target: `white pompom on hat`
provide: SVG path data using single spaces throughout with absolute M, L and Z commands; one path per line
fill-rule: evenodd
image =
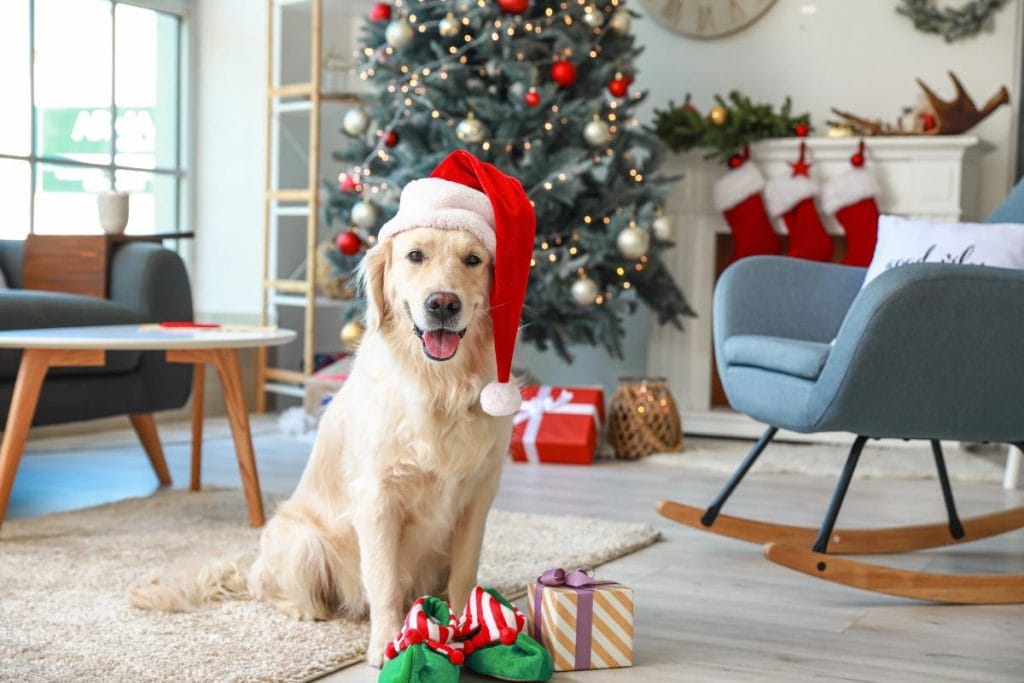
M 397 214 L 382 227 L 377 240 L 383 241 L 403 231 L 421 227 L 469 232 L 481 241 L 494 258 L 494 280 L 490 295 L 490 311 L 493 325 L 497 380 L 484 387 L 480 397 L 482 409 L 490 415 L 505 416 L 514 414 L 522 404 L 518 386 L 511 381 L 511 364 L 531 267 L 536 225 L 534 208 L 519 181 L 462 149 L 447 156 L 427 178 L 412 181 L 403 189 Z

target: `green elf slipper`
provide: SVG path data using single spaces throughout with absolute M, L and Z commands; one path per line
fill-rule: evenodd
M 384 664 L 378 678 L 378 683 L 457 683 L 460 675 L 459 666 L 463 664 L 464 656 L 461 644 L 453 641 L 458 632 L 454 614 L 447 602 L 435 597 L 425 596 L 417 599 L 407 615 L 403 629 L 394 640 L 387 645 Z
M 474 588 L 459 624 L 460 640 L 466 653 L 466 667 L 479 674 L 508 681 L 548 681 L 553 673 L 553 661 L 547 650 L 530 636 L 522 632 L 526 619 L 519 610 L 495 590 L 478 587 Z

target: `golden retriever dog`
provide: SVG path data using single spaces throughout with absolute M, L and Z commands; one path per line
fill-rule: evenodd
M 261 536 L 260 554 L 249 574 L 249 590 L 299 618 L 324 619 L 340 614 L 358 616 L 370 609 L 371 635 L 367 658 L 371 665 L 380 666 L 386 644 L 400 631 L 406 608 L 419 594 L 445 594 L 459 610 L 475 584 L 485 521 L 496 492 L 511 433 L 511 419 L 484 414 L 477 396 L 495 374 L 491 325 L 487 304 L 491 277 L 490 256 L 479 240 L 468 232 L 419 228 L 400 233 L 366 253 L 363 275 L 368 301 L 367 328 L 347 382 L 325 410 L 311 458 L 292 497 L 280 506 Z
M 363 256 L 360 275 L 367 299 L 366 329 L 349 376 L 322 416 L 313 451 L 293 495 L 280 506 L 261 534 L 259 553 L 244 582 L 237 566 L 211 567 L 186 585 L 157 581 L 133 589 L 129 599 L 135 606 L 166 610 L 186 609 L 209 600 L 251 594 L 300 619 L 370 616 L 369 664 L 380 667 L 387 643 L 400 632 L 407 607 L 421 594 L 442 595 L 460 612 L 475 584 L 486 520 L 498 487 L 519 395 L 508 374 L 533 249 L 534 215 L 524 191 L 517 181 L 462 151 L 451 154 L 434 172 L 450 174 L 454 181 L 433 177 L 412 182 L 403 191 L 399 214 L 381 229 L 378 243 Z

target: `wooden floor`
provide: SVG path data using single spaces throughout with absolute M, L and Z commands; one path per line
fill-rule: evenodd
M 772 565 L 761 558 L 759 548 L 676 526 L 654 514 L 654 501 L 666 497 L 699 504 L 708 501 L 722 481 L 719 475 L 634 463 L 610 463 L 591 467 L 507 466 L 497 506 L 504 509 L 595 516 L 652 523 L 664 533 L 664 542 L 600 568 L 600 576 L 625 582 L 636 589 L 636 665 L 633 669 L 557 674 L 555 681 L 592 683 L 694 681 L 960 681 L 967 682 L 1024 681 L 1024 607 L 956 607 L 931 605 L 871 594 L 813 580 Z M 32 442 L 14 487 L 10 519 L 152 493 L 156 479 L 129 429 L 122 432 Z M 840 523 L 850 525 L 901 524 L 939 520 L 944 513 L 936 481 L 858 481 L 852 485 Z M 786 475 L 751 476 L 725 510 L 792 523 L 818 524 L 834 482 L 826 479 Z M 998 538 L 954 548 L 890 558 L 893 565 L 943 571 L 1020 571 L 1024 566 L 1024 530 Z M 255 424 L 257 456 L 264 490 L 287 495 L 299 477 L 308 447 L 277 435 L 271 421 Z M 227 425 L 210 421 L 203 482 L 213 485 L 240 485 Z M 991 485 L 954 483 L 962 513 L 968 515 L 1024 503 L 1024 493 Z M 189 453 L 186 427 L 161 428 L 176 486 L 187 486 Z M 376 681 L 376 671 L 360 664 L 326 678 L 341 682 Z M 239 524 L 245 523 L 245 510 L 239 510 Z M 463 681 L 485 680 L 465 674 Z

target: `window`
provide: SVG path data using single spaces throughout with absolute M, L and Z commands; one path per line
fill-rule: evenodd
M 0 114 L 0 239 L 22 238 L 27 234 L 80 234 L 100 231 L 95 193 L 111 189 L 129 192 L 129 233 L 180 232 L 185 171 L 182 159 L 182 84 L 184 2 L 169 0 L 2 0 L 0 8 L 0 91 L 4 94 Z

